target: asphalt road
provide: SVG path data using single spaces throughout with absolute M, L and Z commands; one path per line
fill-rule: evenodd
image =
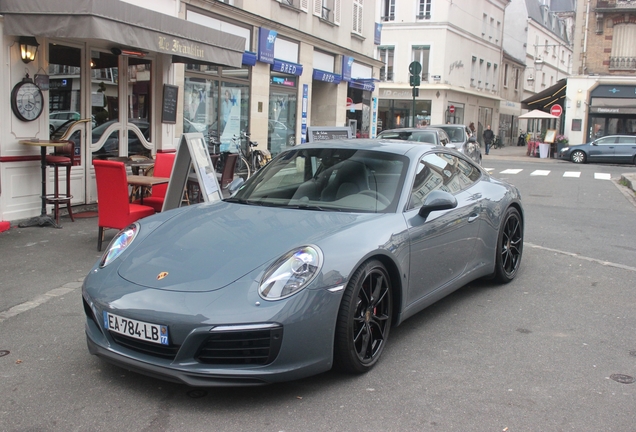
M 96 259 L 96 218 L 64 220 L 64 228 L 14 228 L 0 235 L 0 356 L 0 426 L 0 431 L 129 431 L 343 431 L 348 430 L 393 431 L 429 430 L 434 431 L 623 431 L 635 429 L 636 383 L 622 383 L 636 377 L 636 242 L 636 208 L 631 195 L 613 181 L 594 179 L 594 172 L 609 173 L 613 179 L 634 168 L 516 160 L 486 159 L 483 166 L 493 168 L 493 176 L 505 177 L 521 189 L 527 218 L 523 265 L 515 281 L 503 287 L 486 281 L 470 284 L 392 330 L 391 339 L 380 363 L 367 375 L 351 377 L 331 372 L 300 381 L 258 388 L 198 390 L 134 374 L 108 364 L 88 354 L 83 331 L 84 319 L 78 283 Z M 582 171 L 578 178 L 563 177 L 564 171 Z M 529 175 L 536 170 L 551 171 L 547 176 Z M 500 174 L 507 169 L 523 169 L 518 174 Z

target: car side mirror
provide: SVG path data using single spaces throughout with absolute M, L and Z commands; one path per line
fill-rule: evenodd
M 418 213 L 422 217 L 426 219 L 431 212 L 436 211 L 451 209 L 456 207 L 458 203 L 455 197 L 449 193 L 444 191 L 439 190 L 435 190 L 429 193 L 424 202 Z
M 244 184 L 245 180 L 241 177 L 237 177 L 229 184 L 227 188 L 231 195 L 232 194 L 233 194 L 240 189 L 240 187 Z

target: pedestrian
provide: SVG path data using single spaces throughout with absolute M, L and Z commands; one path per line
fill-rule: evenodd
M 471 132 L 471 136 L 475 136 L 476 139 L 476 131 L 475 127 L 474 122 L 471 122 L 469 126 L 469 128 Z
M 494 139 L 494 133 L 491 129 L 491 125 L 487 125 L 487 129 L 483 132 L 483 138 L 485 146 L 486 155 L 490 154 L 489 153 L 490 147 Z

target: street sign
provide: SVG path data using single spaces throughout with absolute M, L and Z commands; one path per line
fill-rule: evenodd
M 351 97 L 347 97 L 346 102 L 346 107 L 348 108 L 352 106 L 353 105 L 353 101 Z
M 419 62 L 415 61 L 414 61 L 410 63 L 409 67 L 409 71 L 411 75 L 418 75 L 420 74 L 422 70 L 422 66 Z
M 551 114 L 558 117 L 561 116 L 563 110 L 562 109 L 561 105 L 557 104 L 555 104 L 551 106 L 550 111 Z
M 455 111 L 455 109 L 454 105 L 450 105 L 449 107 L 449 111 L 452 115 Z

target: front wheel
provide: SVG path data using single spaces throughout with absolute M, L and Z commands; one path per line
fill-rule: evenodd
M 377 363 L 388 340 L 392 316 L 392 294 L 391 285 L 387 270 L 380 261 L 372 259 L 361 265 L 353 274 L 345 290 L 338 314 L 335 336 L 334 364 L 338 369 L 350 373 L 363 373 L 368 371 Z
M 239 177 L 241 177 L 245 180 L 249 178 L 251 174 L 249 164 L 243 156 L 239 154 L 236 160 L 235 169 L 234 174 Z
M 571 158 L 572 162 L 577 163 L 585 163 L 586 159 L 586 156 L 584 152 L 580 151 L 576 151 L 572 153 Z
M 498 282 L 503 283 L 508 283 L 514 279 L 518 271 L 522 257 L 523 243 L 523 223 L 519 212 L 514 206 L 507 209 L 502 222 L 498 235 L 495 268 L 495 277 Z

